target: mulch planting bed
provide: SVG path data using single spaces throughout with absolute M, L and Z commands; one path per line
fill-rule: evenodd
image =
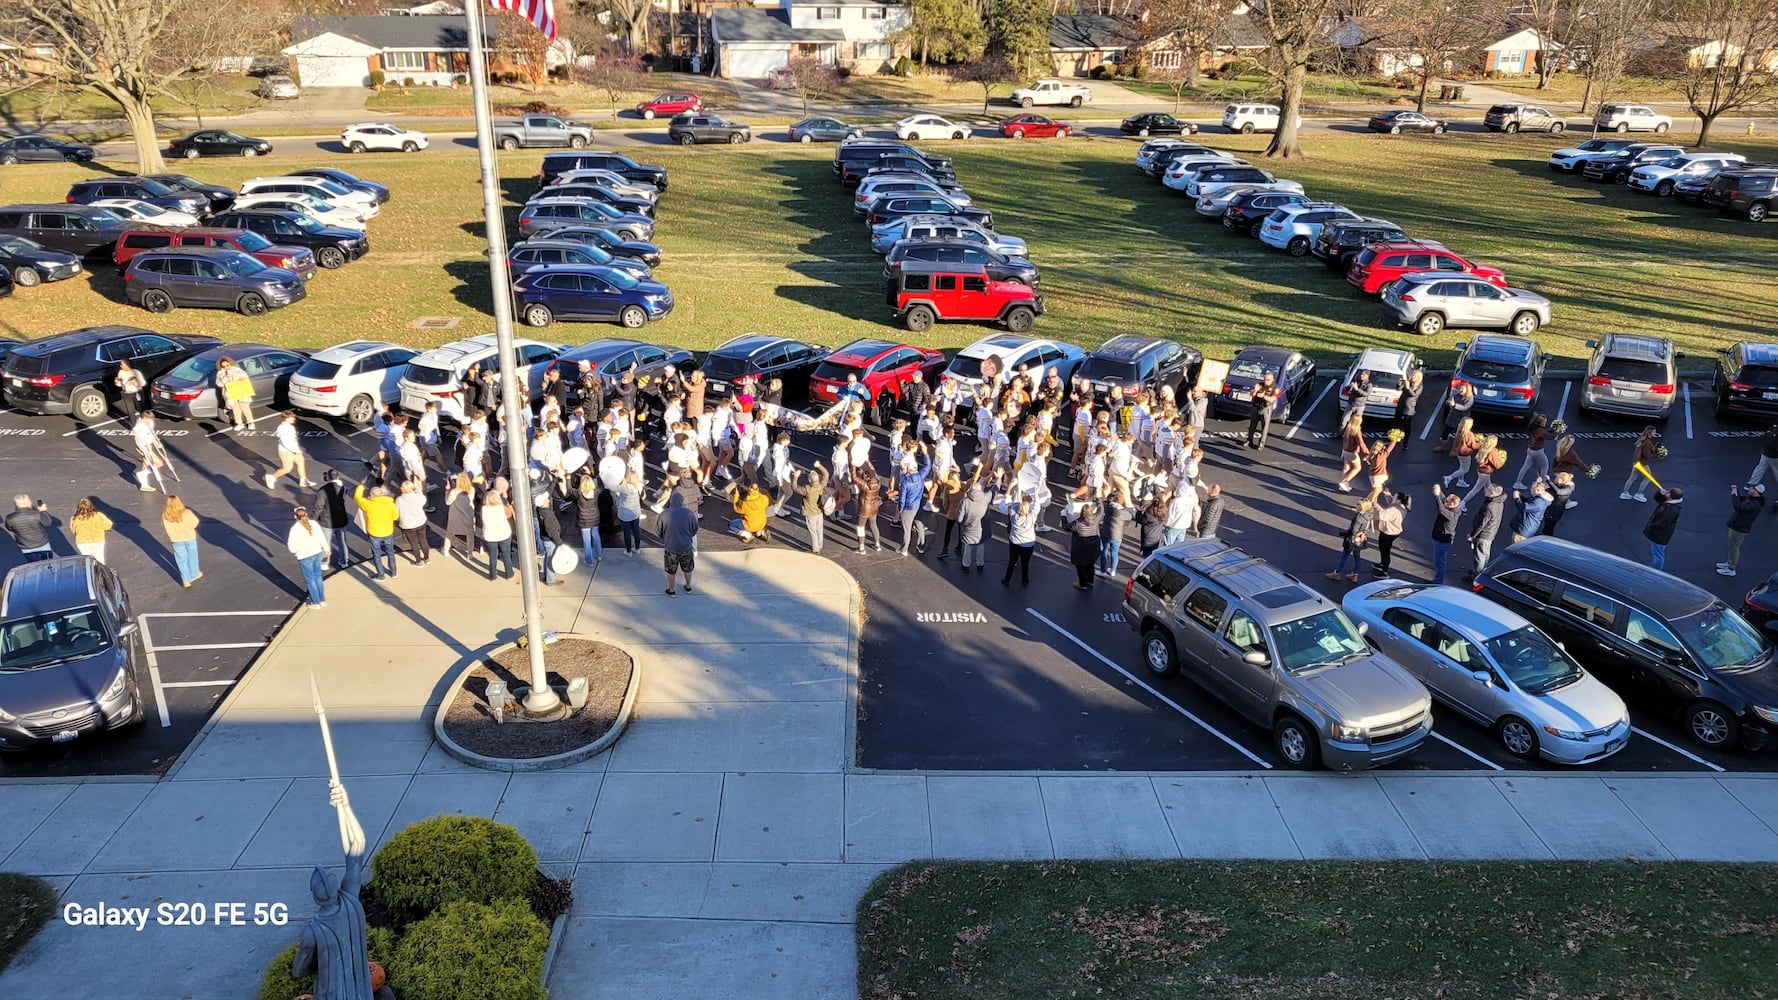
M 562 721 L 543 723 L 524 721 L 509 708 L 504 723 L 496 723 L 485 694 L 492 681 L 503 681 L 511 692 L 529 685 L 529 657 L 526 649 L 506 648 L 482 663 L 463 682 L 445 717 L 444 732 L 461 747 L 492 758 L 534 759 L 571 751 L 597 740 L 616 724 L 630 680 L 632 665 L 629 655 L 615 646 L 592 640 L 565 638 L 546 648 L 545 658 L 549 682 L 560 694 L 573 679 L 585 677 L 589 688 L 586 704 Z

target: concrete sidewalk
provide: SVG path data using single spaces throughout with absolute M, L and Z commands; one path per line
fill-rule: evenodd
M 457 668 L 516 632 L 518 593 L 444 558 L 382 587 L 345 574 L 330 579 L 327 610 L 298 612 L 164 781 L 6 784 L 0 795 L 0 868 L 50 876 L 69 903 L 143 906 L 163 902 L 284 903 L 292 926 L 88 928 L 53 922 L 0 979 L 0 996 L 47 996 L 78 982 L 89 997 L 253 997 L 262 969 L 309 915 L 308 869 L 339 857 L 307 681 L 312 670 L 323 690 L 347 787 L 368 834 L 377 839 L 439 811 L 490 815 L 523 830 L 551 871 L 576 875 L 576 903 L 550 984 L 558 997 L 840 1000 L 855 995 L 852 919 L 858 893 L 886 866 L 923 857 L 1602 858 L 1778 861 L 1778 777 L 1533 774 L 1046 774 L 870 773 L 852 769 L 856 655 L 862 596 L 848 574 L 824 559 L 778 549 L 701 555 L 695 595 L 666 598 L 656 550 L 632 560 L 610 550 L 597 576 L 545 591 L 547 625 L 595 635 L 633 650 L 644 667 L 641 699 L 630 729 L 613 751 L 571 769 L 511 775 L 472 770 L 430 743 L 431 707 Z

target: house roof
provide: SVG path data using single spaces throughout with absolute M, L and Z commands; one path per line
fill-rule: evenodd
M 1052 17 L 1048 34 L 1050 51 L 1121 51 L 1128 47 L 1129 39 L 1116 18 L 1103 15 L 1063 15 Z M 1233 48 L 1264 48 L 1268 43 L 1245 14 L 1233 14 L 1226 19 L 1215 47 L 1222 49 Z M 1166 43 L 1158 41 L 1151 46 L 1157 48 L 1165 47 Z
M 1523 28 L 1503 37 L 1484 47 L 1481 51 L 1530 51 L 1542 49 L 1540 32 L 1533 28 Z
M 718 43 L 757 42 L 795 43 L 800 42 L 844 42 L 847 38 L 842 30 L 833 28 L 797 29 L 790 25 L 787 12 L 753 8 L 717 9 L 711 12 L 711 35 Z
M 380 49 L 464 50 L 468 47 L 467 17 L 459 15 L 429 15 L 407 16 L 386 16 L 298 17 L 293 21 L 292 36 L 299 43 L 323 34 L 334 34 L 370 45 Z M 490 43 L 498 36 L 498 27 L 491 19 L 484 20 L 484 35 Z

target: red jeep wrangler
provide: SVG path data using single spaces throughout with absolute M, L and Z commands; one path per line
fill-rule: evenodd
M 976 320 L 998 321 L 1013 332 L 1026 332 L 1034 325 L 1035 317 L 1044 311 L 1043 300 L 1029 286 L 1015 282 L 994 280 L 988 277 L 984 267 L 912 260 L 901 262 L 893 271 L 886 290 L 887 301 L 908 330 L 918 333 L 928 331 L 935 321 Z

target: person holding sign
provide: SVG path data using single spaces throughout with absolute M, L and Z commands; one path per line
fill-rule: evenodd
M 254 392 L 250 378 L 227 356 L 219 360 L 215 376 L 216 390 L 231 419 L 232 429 L 237 432 L 245 430 L 253 424 L 252 407 Z

